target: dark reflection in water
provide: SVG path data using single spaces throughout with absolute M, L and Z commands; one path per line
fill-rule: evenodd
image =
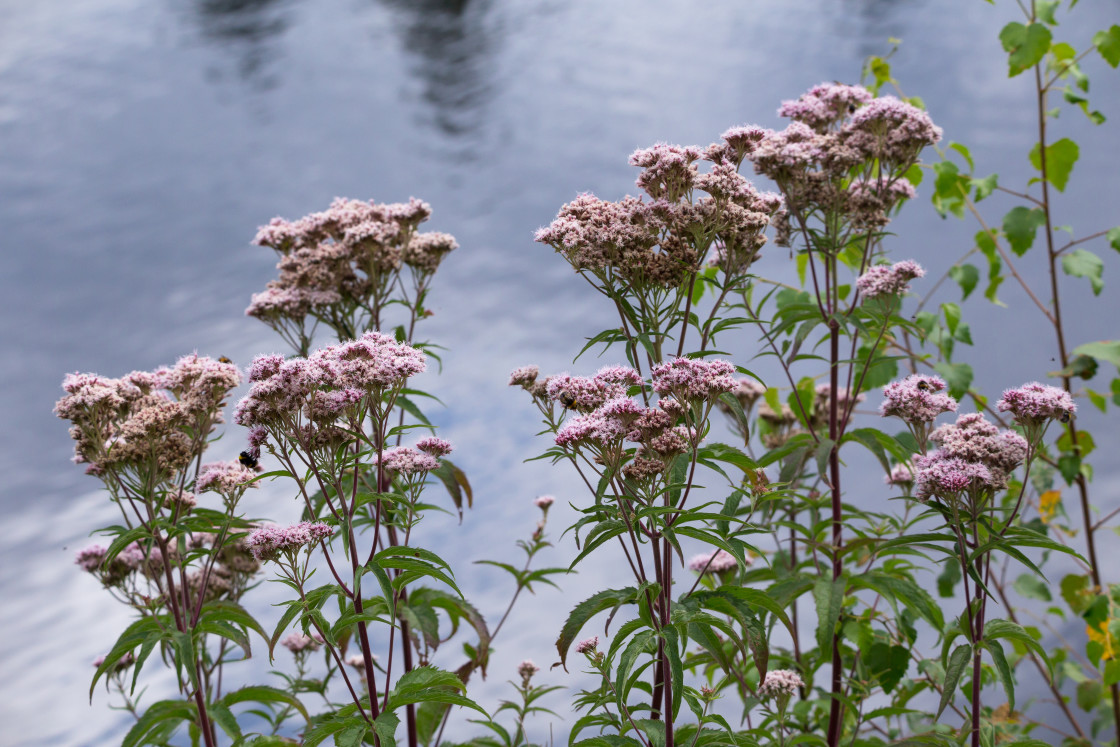
M 225 49 L 235 56 L 237 74 L 255 89 L 266 90 L 276 87 L 281 81 L 271 66 L 279 55 L 276 42 L 291 26 L 288 15 L 292 3 L 281 0 L 196 0 L 191 3 L 189 11 L 203 38 Z
M 494 60 L 501 38 L 502 26 L 494 20 L 491 0 L 378 0 L 392 13 L 392 21 L 410 62 L 411 72 L 420 86 L 422 100 L 431 106 L 434 124 L 444 135 L 462 137 L 474 133 L 483 125 L 486 118 L 485 104 L 493 95 Z

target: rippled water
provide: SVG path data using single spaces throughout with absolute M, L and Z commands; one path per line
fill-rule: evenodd
M 521 461 L 538 450 L 534 412 L 505 383 L 509 369 L 533 361 L 546 370 L 565 369 L 584 338 L 612 322 L 597 298 L 530 235 L 580 190 L 615 198 L 634 189 L 627 154 L 659 140 L 706 144 L 734 123 L 777 125 L 776 106 L 822 80 L 854 80 L 866 55 L 888 51 L 890 36 L 905 40 L 894 64 L 908 94 L 920 94 L 948 138 L 972 145 L 980 171 L 1022 176 L 1033 135 L 1028 76 L 1007 81 L 996 35 L 1012 10 L 969 0 L 900 3 L 887 0 L 732 2 L 456 2 L 433 0 L 88 0 L 0 1 L 0 210 L 6 266 L 0 277 L 2 405 L 0 510 L 7 526 L 0 571 L 5 604 L 0 612 L 0 743 L 81 745 L 117 742 L 129 719 L 107 709 L 103 692 L 88 706 L 89 662 L 108 648 L 127 616 L 71 564 L 90 529 L 114 518 L 92 481 L 71 464 L 66 428 L 49 414 L 64 372 L 90 369 L 109 375 L 165 364 L 192 350 L 246 362 L 255 354 L 283 349 L 264 327 L 242 315 L 249 296 L 272 276 L 272 253 L 247 245 L 257 226 L 277 214 L 293 218 L 324 207 L 336 195 L 396 202 L 415 194 L 435 208 L 429 228 L 454 233 L 462 246 L 440 270 L 427 336 L 448 346 L 443 373 L 423 382 L 449 406 L 433 415 L 475 484 L 477 503 L 461 528 L 442 520 L 424 528 L 432 544 L 451 543 L 465 558 L 513 557 L 512 541 L 535 522 L 534 494 L 579 495 L 568 473 Z M 1002 294 L 1010 309 L 971 304 L 974 337 L 1001 341 L 969 352 L 989 393 L 1054 369 L 1046 330 L 1022 322 L 1027 300 L 1008 284 Z M 547 663 L 559 618 L 584 589 L 606 581 L 611 569 L 588 567 L 561 592 L 545 591 L 519 608 L 498 644 L 486 697 L 495 696 L 522 657 Z M 1068 111 L 1059 125 L 1098 157 L 1079 164 L 1069 191 L 1057 198 L 1067 221 L 1086 231 L 1113 222 L 1118 181 L 1112 124 L 1096 130 Z M 897 224 L 896 253 L 915 257 L 937 275 L 968 248 L 973 225 L 938 219 L 925 201 L 916 201 Z M 1071 281 L 1068 313 L 1077 320 L 1076 342 L 1115 336 L 1115 309 Z M 464 564 L 459 574 L 467 593 L 487 615 L 499 615 L 506 593 L 487 571 Z M 1078 44 L 1115 17 L 1114 3 L 1083 3 L 1061 32 Z M 1096 108 L 1120 119 L 1116 82 L 1090 61 Z M 283 491 L 265 491 L 251 509 L 285 520 L 297 512 Z M 766 273 L 789 273 L 780 251 L 767 258 Z M 240 449 L 240 433 L 217 445 L 221 457 Z M 560 564 L 572 545 L 567 537 L 551 560 Z M 1107 256 L 1106 280 L 1118 264 Z

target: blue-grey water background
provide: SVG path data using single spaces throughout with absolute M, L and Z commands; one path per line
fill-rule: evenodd
M 535 411 L 506 378 L 517 365 L 587 372 L 618 357 L 570 363 L 584 338 L 613 323 L 608 308 L 550 249 L 533 243 L 531 233 L 581 190 L 612 198 L 635 192 L 628 153 L 659 141 L 707 145 L 733 124 L 780 126 L 776 106 L 820 81 L 857 79 L 864 58 L 903 42 L 892 62 L 909 95 L 920 95 L 948 140 L 970 144 L 980 173 L 998 171 L 1004 184 L 1022 183 L 1035 133 L 1029 75 L 1008 80 L 996 34 L 1016 8 L 970 0 L 777 0 L 744 2 L 435 0 L 0 0 L 0 340 L 3 344 L 0 515 L 5 529 L 0 547 L 0 745 L 98 745 L 118 742 L 131 719 L 109 709 L 103 689 L 88 703 L 90 660 L 106 651 L 129 616 L 72 564 L 92 529 L 115 518 L 93 480 L 72 464 L 65 424 L 50 414 L 63 373 L 81 370 L 113 376 L 166 364 L 191 351 L 247 363 L 254 354 L 286 351 L 267 328 L 242 314 L 250 296 L 273 275 L 274 255 L 248 243 L 260 223 L 323 209 L 335 195 L 391 202 L 418 196 L 434 206 L 427 229 L 452 232 L 461 245 L 440 270 L 423 336 L 447 346 L 442 371 L 421 382 L 447 405 L 430 412 L 475 486 L 475 506 L 462 523 L 440 518 L 423 527 L 424 541 L 457 559 L 463 591 L 493 621 L 505 606 L 509 581 L 470 560 L 517 560 L 513 540 L 529 535 L 538 516 L 532 497 L 555 493 L 552 529 L 563 527 L 582 493 L 569 471 L 523 460 L 541 451 Z M 977 347 L 964 353 L 989 396 L 1055 369 L 1052 335 L 1022 293 L 1009 282 L 1001 290 L 1006 309 L 973 298 L 965 307 Z M 494 704 L 523 657 L 544 665 L 541 682 L 571 686 L 577 678 L 549 668 L 562 615 L 588 590 L 619 580 L 612 562 L 591 562 L 579 574 L 522 602 L 498 642 L 481 700 Z M 1115 122 L 1094 129 L 1081 114 L 1066 109 L 1054 132 L 1080 141 L 1084 155 L 1066 192 L 1055 196 L 1062 222 L 1085 234 L 1119 222 Z M 926 288 L 970 246 L 976 224 L 939 218 L 928 204 L 929 183 L 894 225 L 893 256 L 916 259 L 929 269 Z M 1071 344 L 1116 337 L 1116 301 L 1090 295 L 1086 280 L 1064 279 Z M 1083 47 L 1095 30 L 1120 20 L 1116 2 L 1087 0 L 1059 27 L 1059 36 Z M 1093 106 L 1120 122 L 1117 76 L 1092 56 Z M 280 485 L 253 496 L 252 513 L 293 520 L 299 509 Z M 1116 502 L 1116 467 L 1100 456 L 1096 488 L 1101 504 Z M 540 718 L 533 733 L 563 742 L 571 720 Z M 790 276 L 785 250 L 768 250 L 761 272 Z M 243 435 L 233 426 L 213 454 L 228 459 L 240 449 Z M 886 498 L 877 474 L 862 477 L 861 500 Z M 1045 278 L 1040 256 L 1027 255 L 1021 272 L 1036 284 Z M 568 535 L 546 561 L 564 565 L 573 547 Z M 1100 241 L 1108 283 L 1119 264 Z M 168 680 L 156 677 L 148 701 L 167 693 Z M 1084 423 L 1108 441 L 1099 418 L 1087 412 Z M 265 602 L 257 610 L 270 626 L 278 615 Z M 1103 564 L 1112 568 L 1115 555 L 1106 541 Z M 567 715 L 562 696 L 548 703 Z

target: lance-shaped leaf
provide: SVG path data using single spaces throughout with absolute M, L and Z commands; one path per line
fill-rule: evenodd
M 623 589 L 601 591 L 578 604 L 572 610 L 564 624 L 556 643 L 561 663 L 566 671 L 566 658 L 569 648 L 588 620 L 595 615 L 606 610 L 614 610 L 624 604 L 631 604 L 636 603 L 637 589 L 633 587 L 627 587 Z

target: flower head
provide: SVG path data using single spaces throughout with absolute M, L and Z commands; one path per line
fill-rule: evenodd
M 383 452 L 380 462 L 387 469 L 408 476 L 429 472 L 438 468 L 439 464 L 435 456 L 430 453 L 421 452 L 409 447 L 396 447 Z
M 656 366 L 652 373 L 653 388 L 660 396 L 671 396 L 679 400 L 716 400 L 720 394 L 734 390 L 739 385 L 734 377 L 735 367 L 727 361 L 706 359 L 694 359 L 682 357 L 670 360 Z
M 944 391 L 947 385 L 944 380 L 936 376 L 913 374 L 901 380 L 889 383 L 883 388 L 884 400 L 878 411 L 883 417 L 896 416 L 910 423 L 931 423 L 940 413 L 957 411 L 958 403 Z
M 599 643 L 599 636 L 594 636 L 594 637 L 583 640 L 577 644 L 575 649 L 577 653 L 592 653 L 596 651 Z
M 280 641 L 281 645 L 287 648 L 294 654 L 300 654 L 306 651 L 317 651 L 321 646 L 323 642 L 322 638 L 317 634 L 313 637 L 296 632 L 292 632 Z
M 426 437 L 417 441 L 416 448 L 420 451 L 434 457 L 443 457 L 450 453 L 453 449 L 450 443 L 445 440 L 435 437 Z
M 800 675 L 795 671 L 784 669 L 777 669 L 767 671 L 765 678 L 758 688 L 759 694 L 765 697 L 791 696 L 798 692 L 800 688 L 804 687 L 804 683 Z
M 722 549 L 718 549 L 709 553 L 696 554 L 689 562 L 689 568 L 695 572 L 705 574 L 718 574 L 736 569 L 737 563 L 733 555 Z
M 909 281 L 913 279 L 923 277 L 925 273 L 924 269 L 913 260 L 905 260 L 889 266 L 883 265 L 872 267 L 857 279 L 856 285 L 860 292 L 867 298 L 889 295 L 896 295 L 906 293 L 909 289 Z
M 534 501 L 535 505 L 545 511 L 554 503 L 554 496 L 549 495 L 538 496 Z
M 282 555 L 290 553 L 302 547 L 314 544 L 334 534 L 334 528 L 324 523 L 301 522 L 288 527 L 267 526 L 256 529 L 245 540 L 245 544 L 251 551 L 255 558 L 261 561 L 275 560 Z
M 257 477 L 256 471 L 237 461 L 230 461 L 206 464 L 201 467 L 196 484 L 196 489 L 201 492 L 209 490 L 227 496 L 233 495 L 249 487 L 258 488 L 259 482 L 250 482 Z
M 522 687 L 528 687 L 530 680 L 534 674 L 540 670 L 539 666 L 530 660 L 527 659 L 522 661 L 518 667 L 518 673 L 522 678 Z
M 1076 406 L 1070 394 L 1063 389 L 1034 382 L 1030 382 L 1016 389 L 1009 389 L 1005 391 L 997 406 L 1000 412 L 1011 412 L 1017 422 L 1026 427 L 1040 426 L 1052 419 L 1058 419 L 1066 423 L 1072 414 L 1076 412 Z

